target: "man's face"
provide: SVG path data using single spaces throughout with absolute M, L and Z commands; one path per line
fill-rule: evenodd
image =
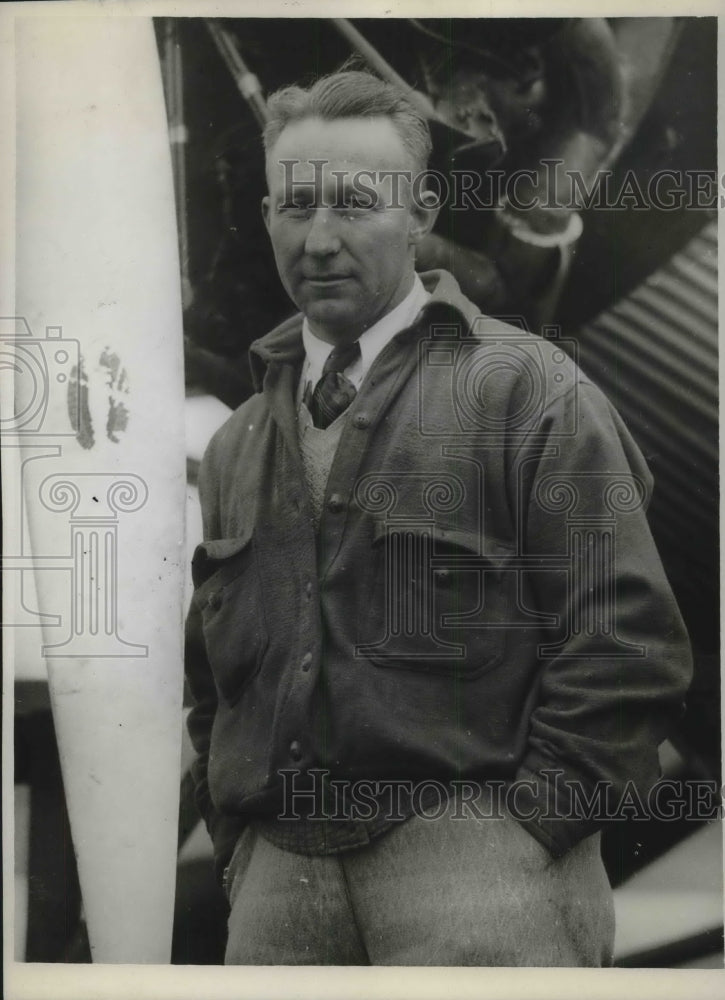
M 414 248 L 432 225 L 430 213 L 416 207 L 410 199 L 410 185 L 400 178 L 397 196 L 392 179 L 379 176 L 381 171 L 406 171 L 415 175 L 415 167 L 391 121 L 386 117 L 341 119 L 332 121 L 310 118 L 286 126 L 267 158 L 269 196 L 263 199 L 263 211 L 282 283 L 319 338 L 334 344 L 353 340 L 403 300 L 413 284 Z

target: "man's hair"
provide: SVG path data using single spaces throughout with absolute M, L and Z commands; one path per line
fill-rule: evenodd
M 329 121 L 352 117 L 388 117 L 391 121 L 416 166 L 422 170 L 426 169 L 432 146 L 430 131 L 426 120 L 422 115 L 398 89 L 368 72 L 349 70 L 323 76 L 307 89 L 294 85 L 278 90 L 268 98 L 267 105 L 269 117 L 263 134 L 265 153 L 269 154 L 284 128 L 290 124 L 314 117 Z

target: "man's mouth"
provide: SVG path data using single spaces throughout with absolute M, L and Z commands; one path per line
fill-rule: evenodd
M 313 285 L 323 285 L 332 284 L 344 281 L 348 279 L 350 275 L 339 273 L 331 273 L 333 274 L 311 275 L 304 275 L 304 280 Z

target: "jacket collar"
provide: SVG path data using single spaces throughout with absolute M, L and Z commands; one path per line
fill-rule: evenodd
M 261 391 L 266 371 L 270 365 L 301 365 L 304 358 L 304 347 L 302 341 L 302 314 L 298 313 L 279 325 L 263 337 L 253 342 L 249 350 L 250 364 L 255 391 Z M 474 304 L 464 297 L 455 279 L 449 272 L 442 270 L 433 270 L 419 274 L 424 286 L 431 296 L 421 312 L 421 318 L 430 318 L 431 314 L 441 310 L 449 314 L 445 317 L 450 321 L 449 310 L 454 310 L 458 317 L 462 316 L 468 327 L 481 312 Z M 420 321 L 412 329 L 420 327 Z

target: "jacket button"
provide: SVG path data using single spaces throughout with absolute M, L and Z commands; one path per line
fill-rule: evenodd
M 295 740 L 291 742 L 289 749 L 290 755 L 292 759 L 296 762 L 300 761 L 302 757 L 302 750 L 301 746 L 299 742 Z
M 312 654 L 308 651 L 303 657 L 301 661 L 301 666 L 303 671 L 308 671 L 312 664 Z
M 308 580 L 305 585 L 305 593 L 307 597 L 307 598 L 311 598 L 312 594 L 312 585 L 311 581 Z
M 223 597 L 222 593 L 217 591 L 211 594 L 208 599 L 208 606 L 214 611 L 218 611 L 222 607 L 223 601 Z
M 353 422 L 354 426 L 359 429 L 367 429 L 370 425 L 370 419 L 365 413 L 360 413 L 355 415 Z
M 344 508 L 344 502 L 343 497 L 339 494 L 335 493 L 330 496 L 327 504 L 328 510 L 334 513 L 341 512 Z

